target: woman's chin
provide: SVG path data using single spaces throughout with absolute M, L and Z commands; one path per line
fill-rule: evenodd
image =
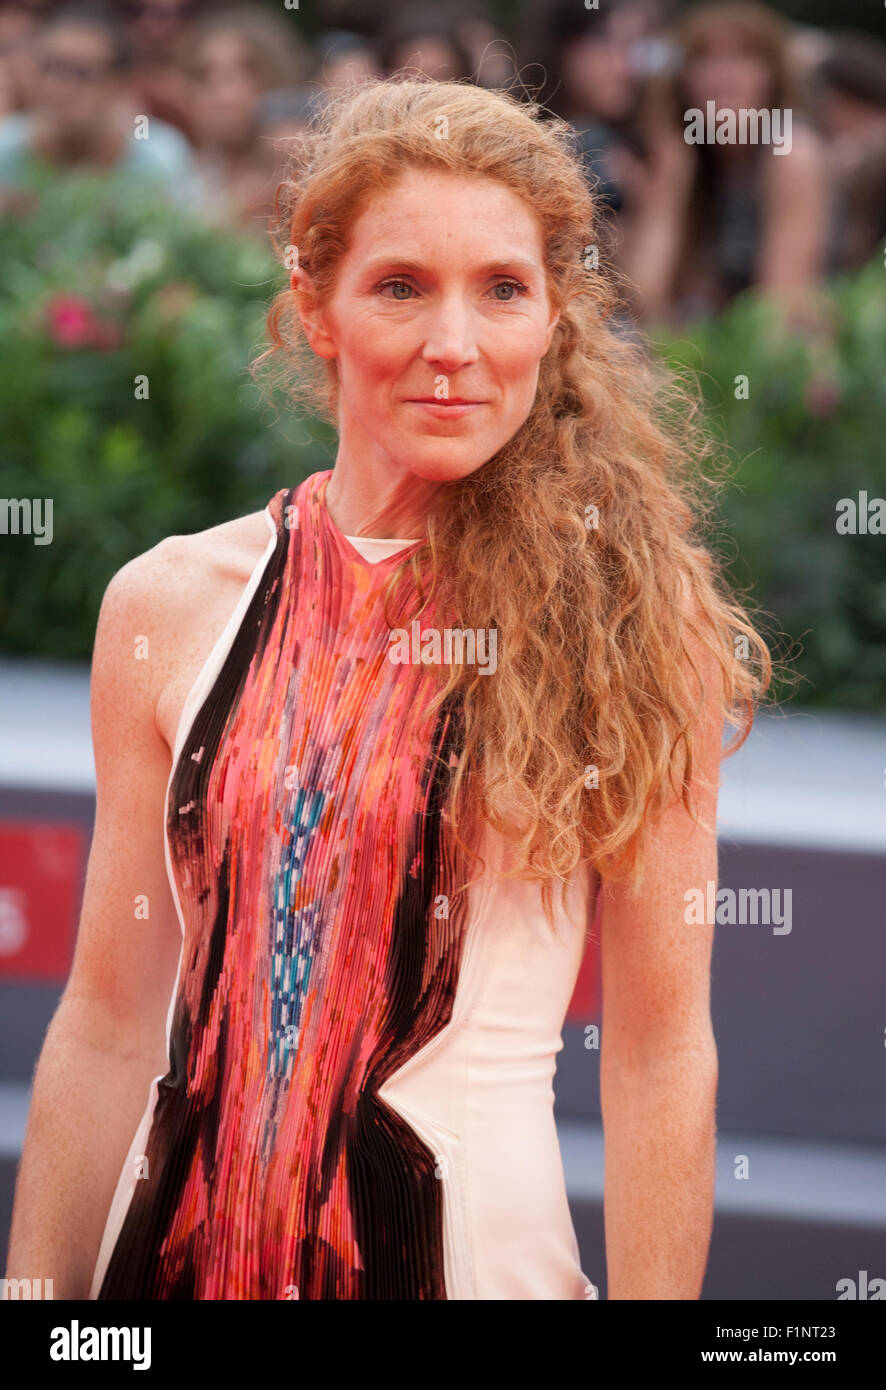
M 422 457 L 423 454 L 431 455 L 426 444 L 423 449 L 417 449 L 402 460 L 402 467 L 408 472 L 425 481 L 437 483 L 455 482 L 469 476 L 483 466 L 492 455 L 477 451 L 453 453 L 445 458 L 443 449 L 436 449 L 432 456 Z

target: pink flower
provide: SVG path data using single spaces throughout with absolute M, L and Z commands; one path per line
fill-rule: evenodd
M 120 339 L 119 330 L 114 326 L 100 321 L 96 316 L 89 302 L 80 296 L 71 294 L 60 294 L 53 297 L 47 305 L 47 320 L 51 337 L 60 346 L 73 348 L 90 346 L 105 348 L 116 345 Z

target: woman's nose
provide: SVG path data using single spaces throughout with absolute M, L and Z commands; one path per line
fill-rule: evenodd
M 478 351 L 473 316 L 469 308 L 459 296 L 447 299 L 430 313 L 423 353 L 425 360 L 439 364 L 445 370 L 451 370 L 478 360 Z

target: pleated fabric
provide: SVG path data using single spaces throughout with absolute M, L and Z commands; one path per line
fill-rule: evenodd
M 465 925 L 464 899 L 452 890 L 472 874 L 450 843 L 443 811 L 450 770 L 461 752 L 459 707 L 451 701 L 432 716 L 423 711 L 439 681 L 440 667 L 393 663 L 381 592 L 401 553 L 369 565 L 332 522 L 324 505 L 329 471 L 276 494 L 267 507 L 271 539 L 231 625 L 210 657 L 183 712 L 168 789 L 165 821 L 167 861 L 184 937 L 168 1027 L 169 1071 L 154 1083 L 146 1116 L 126 1161 L 96 1271 L 100 1299 L 446 1299 L 443 1191 L 435 1153 L 379 1090 L 448 1024 L 458 984 Z

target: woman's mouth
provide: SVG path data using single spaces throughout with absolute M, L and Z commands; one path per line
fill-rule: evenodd
M 489 403 L 485 401 L 454 397 L 450 397 L 446 399 L 426 398 L 417 398 L 405 401 L 408 404 L 415 405 L 435 418 L 445 418 L 452 419 L 464 417 Z

